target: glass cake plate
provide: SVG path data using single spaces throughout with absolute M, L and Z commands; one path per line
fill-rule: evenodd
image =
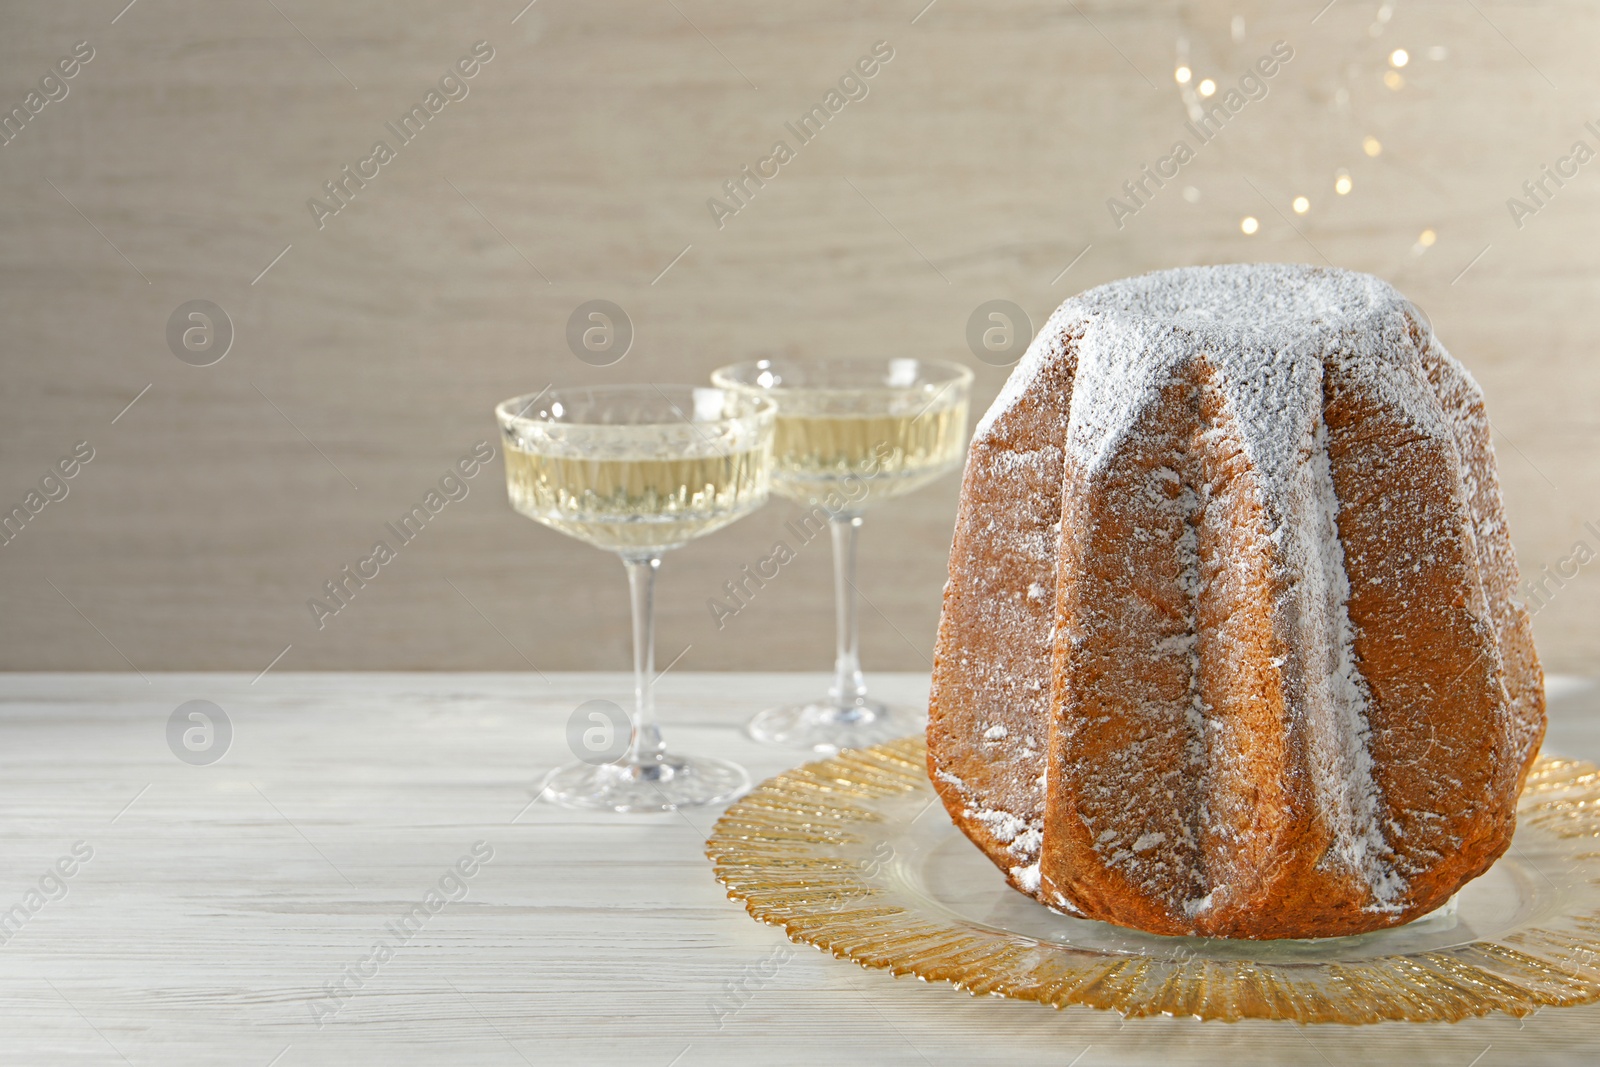
M 1258 941 L 1161 936 L 1057 914 L 1008 887 L 999 871 L 952 825 L 927 778 L 925 742 L 917 736 L 839 755 L 775 776 L 729 808 L 706 844 L 718 878 L 756 919 L 783 927 L 790 937 L 869 967 L 951 984 L 974 993 L 1114 1010 L 1128 1016 L 1163 1014 L 1232 1021 L 1256 1018 L 1310 1022 L 1453 1021 L 1498 1011 L 1522 1017 L 1544 1008 L 1600 1001 L 1600 771 L 1592 764 L 1541 757 L 1527 780 L 1514 845 L 1486 874 L 1465 886 L 1448 905 L 1407 925 L 1357 936 L 1311 940 Z

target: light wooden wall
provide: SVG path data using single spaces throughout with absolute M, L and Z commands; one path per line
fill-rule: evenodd
M 1005 378 L 967 351 L 967 316 L 987 299 L 1016 301 L 1037 326 L 1066 295 L 1120 276 L 1176 265 L 1258 259 L 1327 262 L 1384 275 L 1413 297 L 1488 392 L 1513 535 L 1526 571 L 1559 564 L 1579 538 L 1600 549 L 1596 413 L 1600 161 L 1589 164 L 1518 228 L 1505 201 L 1580 138 L 1598 147 L 1597 10 L 1589 4 L 1415 3 L 1318 5 L 936 1 L 777 3 L 540 0 L 517 16 L 523 0 L 187 3 L 71 0 L 0 7 L 0 105 L 10 108 L 82 39 L 95 55 L 0 153 L 1 502 L 8 508 L 81 440 L 95 455 L 12 543 L 0 547 L 0 667 L 22 669 L 264 668 L 287 647 L 280 668 L 621 668 L 627 663 L 624 582 L 617 562 L 511 514 L 494 464 L 320 632 L 305 604 L 479 440 L 493 440 L 492 403 L 551 382 L 700 381 L 716 364 L 769 352 L 959 357 L 975 365 L 980 410 Z M 756 517 L 668 557 L 661 586 L 661 657 L 692 669 L 825 667 L 830 656 L 829 557 L 815 543 L 720 632 L 705 603 L 744 564 L 767 554 L 792 506 L 778 501 Z M 867 666 L 922 670 L 932 644 L 957 487 L 952 480 L 872 514 L 863 541 Z M 1197 75 L 1228 84 L 1280 39 L 1294 48 L 1293 61 L 1120 230 L 1105 201 L 1185 132 L 1173 67 L 1183 37 Z M 319 230 L 307 204 L 480 39 L 495 55 L 428 127 Z M 879 40 L 894 56 L 824 130 L 719 229 L 706 203 L 743 164 L 753 164 Z M 1541 650 L 1551 668 L 1593 672 L 1600 585 L 1590 564 L 1536 616 Z M 580 363 L 564 341 L 568 314 L 591 298 L 621 304 L 637 332 L 629 355 L 609 368 Z M 207 368 L 179 362 L 164 336 L 174 309 L 200 298 L 224 307 L 236 333 L 227 357 Z M 1393 48 L 1409 50 L 1401 89 L 1382 83 Z M 1348 197 L 1332 192 L 1339 167 L 1354 181 Z

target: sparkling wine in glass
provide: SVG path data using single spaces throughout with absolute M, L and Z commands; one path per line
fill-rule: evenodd
M 656 721 L 652 688 L 654 672 L 654 583 L 662 553 L 720 528 L 761 507 L 768 491 L 775 405 L 759 396 L 715 388 L 643 385 L 556 389 L 503 401 L 495 410 L 503 435 L 508 495 L 514 510 L 563 533 L 620 555 L 630 582 L 633 621 L 635 702 L 629 750 L 618 762 L 595 766 L 580 762 L 558 768 L 544 781 L 543 796 L 569 807 L 627 811 L 661 811 L 728 800 L 749 788 L 745 770 L 724 760 L 668 754 Z
M 748 724 L 748 734 L 761 741 L 820 751 L 871 745 L 921 730 L 922 712 L 888 706 L 870 698 L 860 665 L 856 575 L 856 544 L 865 509 L 874 503 L 916 491 L 959 466 L 965 442 L 971 371 L 958 363 L 913 359 L 767 359 L 723 367 L 711 375 L 716 386 L 770 399 L 778 406 L 771 489 L 809 509 L 797 523 L 801 529 L 828 527 L 835 554 L 836 646 L 835 679 L 824 699 L 762 711 Z

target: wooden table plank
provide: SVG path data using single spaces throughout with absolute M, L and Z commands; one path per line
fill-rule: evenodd
M 788 942 L 726 899 L 701 851 L 715 813 L 631 817 L 579 814 L 529 802 L 535 778 L 566 753 L 565 720 L 584 699 L 626 699 L 628 679 L 616 674 L 361 674 L 272 674 L 255 683 L 238 675 L 6 675 L 0 705 L 0 910 L 13 906 L 80 840 L 94 853 L 0 949 L 0 1002 L 7 1011 L 0 1060 L 32 1064 L 309 1064 L 778 1063 L 1077 1063 L 1394 1063 L 1489 1067 L 1503 1063 L 1592 1063 L 1600 1049 L 1600 1008 L 1547 1010 L 1528 1020 L 1488 1019 L 1448 1025 L 1349 1028 L 1147 1020 L 988 999 L 866 971 Z M 760 705 L 813 694 L 820 676 L 671 674 L 661 682 L 667 737 L 675 746 L 740 760 L 760 779 L 797 761 L 745 739 L 737 728 Z M 210 766 L 186 766 L 166 747 L 166 720 L 180 702 L 215 700 L 235 731 L 227 756 Z M 1552 750 L 1600 758 L 1596 689 L 1553 681 Z M 402 943 L 388 930 L 480 840 L 494 851 L 465 889 Z M 399 945 L 321 1025 L 313 1005 L 384 937 Z M 925 699 L 926 675 L 878 676 L 882 693 L 913 702 Z M 761 969 L 739 1011 L 719 1018 L 715 998 Z

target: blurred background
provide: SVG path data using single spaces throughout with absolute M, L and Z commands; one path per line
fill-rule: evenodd
M 974 418 L 1001 387 L 1014 355 L 1001 331 L 986 348 L 969 327 L 1006 301 L 1023 341 L 1066 296 L 1117 277 L 1179 265 L 1258 260 L 1326 263 L 1382 275 L 1411 297 L 1486 390 L 1510 523 L 1525 579 L 1549 573 L 1534 621 L 1546 669 L 1591 674 L 1600 639 L 1600 482 L 1596 297 L 1600 151 L 1599 7 L 1579 2 L 1139 3 L 965 0 L 781 3 L 692 0 L 396 2 L 68 0 L 0 5 L 0 511 L 25 510 L 0 543 L 0 669 L 623 669 L 629 661 L 625 588 L 616 559 L 513 514 L 497 456 L 321 628 L 308 606 L 481 441 L 497 446 L 492 404 L 555 383 L 702 381 L 716 365 L 768 354 L 953 357 L 975 368 Z M 659 593 L 658 664 L 681 654 L 681 669 L 826 670 L 832 656 L 831 568 L 825 539 L 814 542 L 720 629 L 706 603 L 777 540 L 798 507 L 775 499 L 763 512 L 666 557 Z M 955 477 L 871 513 L 862 537 L 863 658 L 870 669 L 928 669 L 958 486 Z M 574 313 L 596 299 L 614 303 L 615 346 L 599 353 L 568 342 Z

